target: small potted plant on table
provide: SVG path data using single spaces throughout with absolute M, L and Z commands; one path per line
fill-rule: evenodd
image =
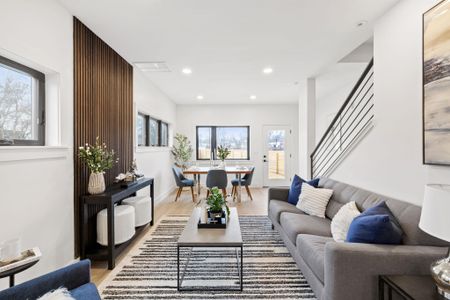
M 211 219 L 214 219 L 219 220 L 223 217 L 224 213 L 224 209 L 226 210 L 227 220 L 230 214 L 230 210 L 224 197 L 222 193 L 217 187 L 213 187 L 210 191 L 210 194 L 207 199 L 206 202 L 208 209 L 208 214 Z

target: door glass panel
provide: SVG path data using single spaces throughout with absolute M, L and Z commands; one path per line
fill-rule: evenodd
M 270 130 L 267 137 L 268 149 L 267 161 L 268 165 L 268 177 L 271 181 L 271 179 L 285 179 L 286 176 L 285 171 L 285 146 L 286 130 Z

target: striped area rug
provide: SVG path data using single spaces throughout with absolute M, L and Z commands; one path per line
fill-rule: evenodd
M 170 215 L 162 219 L 154 229 L 128 255 L 103 282 L 99 287 L 103 299 L 315 299 L 314 294 L 289 253 L 278 233 L 271 229 L 271 224 L 268 218 L 263 216 L 240 216 L 240 222 L 242 235 L 244 242 L 244 286 L 243 291 L 231 291 L 177 292 L 177 251 L 176 242 L 188 220 L 188 216 Z M 235 251 L 229 248 L 194 248 L 183 282 L 183 286 L 229 286 L 238 284 L 238 271 Z M 183 253 L 185 259 L 188 253 Z

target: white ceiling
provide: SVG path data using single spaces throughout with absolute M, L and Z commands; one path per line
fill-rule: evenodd
M 371 36 L 373 22 L 399 0 L 390 0 L 209 0 L 60 0 L 70 11 L 126 59 L 130 62 L 157 61 L 165 62 L 172 72 L 147 73 L 148 77 L 177 104 L 189 104 L 208 103 L 214 104 L 233 103 L 296 103 L 298 99 L 298 87 L 295 83 L 318 74 L 328 66 L 338 61 Z M 262 69 L 270 65 L 275 71 L 269 75 L 262 74 Z M 183 75 L 180 70 L 189 66 L 194 72 L 190 75 Z M 359 28 L 355 25 L 362 20 L 366 20 L 367 24 Z M 195 98 L 200 94 L 205 97 L 201 102 Z M 257 95 L 256 100 L 249 100 L 249 95 Z

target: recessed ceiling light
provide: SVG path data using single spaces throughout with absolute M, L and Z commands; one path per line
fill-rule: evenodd
M 274 71 L 273 70 L 271 67 L 267 67 L 263 69 L 263 73 L 266 74 L 270 74 Z
M 204 98 L 204 96 L 202 95 L 198 95 L 197 98 L 199 100 L 203 100 Z
M 188 68 L 183 68 L 182 71 L 183 74 L 187 74 L 188 75 L 192 73 L 192 69 Z
M 256 95 L 250 95 L 250 97 L 248 97 L 252 100 L 255 100 L 256 99 Z

